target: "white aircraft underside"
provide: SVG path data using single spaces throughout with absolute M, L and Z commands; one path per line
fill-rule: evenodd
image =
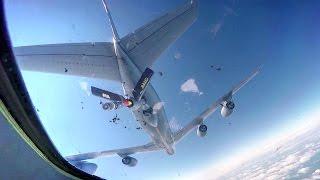
M 77 43 L 68 43 L 62 44 L 15 47 L 14 52 L 18 60 L 20 68 L 25 70 L 61 74 L 97 78 L 116 81 L 122 84 L 124 91 L 124 96 L 116 95 L 118 99 L 125 100 L 132 100 L 134 106 L 129 108 L 142 127 L 149 135 L 152 141 L 145 145 L 127 148 L 97 152 L 92 152 L 74 155 L 65 158 L 71 162 L 78 162 L 103 156 L 118 155 L 123 158 L 122 162 L 129 166 L 134 166 L 138 161 L 128 155 L 135 153 L 164 150 L 170 155 L 174 154 L 174 145 L 190 132 L 197 128 L 197 135 L 202 136 L 206 135 L 207 128 L 202 122 L 221 106 L 223 116 L 228 116 L 233 112 L 234 104 L 231 98 L 236 92 L 256 75 L 259 71 L 258 69 L 250 76 L 230 91 L 216 101 L 203 112 L 178 132 L 172 132 L 169 126 L 165 111 L 163 107 L 158 111 L 150 113 L 143 113 L 161 101 L 154 88 L 147 81 L 139 84 L 139 80 L 144 77 L 144 73 L 147 68 L 151 68 L 154 62 L 168 46 L 174 42 L 180 35 L 190 27 L 197 17 L 198 1 L 192 0 L 175 10 L 169 12 L 122 38 L 119 37 L 108 8 L 103 0 L 103 3 L 107 12 L 113 32 L 114 38 L 114 42 Z M 133 93 L 137 85 L 146 86 L 139 92 L 141 96 L 135 96 Z M 110 100 L 108 91 L 100 96 Z

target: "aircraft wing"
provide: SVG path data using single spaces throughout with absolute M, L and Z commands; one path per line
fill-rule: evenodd
M 14 53 L 18 61 L 19 67 L 23 70 L 51 73 L 87 77 L 105 79 L 109 80 L 120 81 L 120 78 L 118 66 L 112 43 L 101 42 L 97 43 L 72 43 L 58 44 L 46 45 L 24 46 L 14 48 Z
M 107 156 L 118 155 L 121 157 L 123 157 L 132 154 L 143 152 L 157 151 L 163 149 L 161 148 L 156 146 L 153 142 L 144 145 L 133 147 L 120 149 L 110 150 L 98 152 L 94 152 L 86 153 L 75 155 L 65 157 L 66 160 L 71 161 L 81 161 L 89 159 L 93 159 L 95 158 Z
M 149 23 L 141 27 L 135 31 L 122 38 L 120 42 L 130 58 L 131 58 L 141 71 L 144 71 L 147 67 L 151 67 L 153 63 L 167 47 L 175 41 L 183 32 L 187 30 L 190 25 L 194 22 L 197 16 L 198 3 L 197 0 L 192 0 L 175 10 L 171 11 Z
M 205 110 L 198 116 L 179 131 L 174 134 L 174 141 L 177 142 L 179 141 L 193 130 L 194 128 L 203 123 L 204 120 L 206 119 L 219 108 L 220 105 L 221 107 L 221 103 L 225 101 L 230 100 L 235 93 L 252 79 L 260 72 L 260 68 L 256 69 L 251 75 L 244 80 L 239 83 L 238 85 L 233 88 L 227 93 L 221 97 Z

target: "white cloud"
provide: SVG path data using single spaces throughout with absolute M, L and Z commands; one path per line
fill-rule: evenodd
M 307 172 L 312 179 L 320 179 L 320 169 L 313 172 L 308 168 L 304 166 L 306 162 L 310 160 L 314 155 L 320 151 L 320 145 L 319 140 L 320 136 L 316 134 L 317 130 L 320 126 L 320 113 L 317 111 L 308 115 L 301 124 L 297 124 L 291 131 L 263 141 L 262 144 L 258 144 L 250 148 L 236 154 L 232 154 L 220 161 L 216 161 L 207 167 L 199 167 L 199 171 L 185 175 L 182 179 L 208 179 L 209 176 L 212 179 L 257 179 L 263 176 L 263 179 L 283 179 L 298 178 L 302 175 L 307 175 L 302 173 Z M 281 150 L 274 154 L 275 147 L 281 146 Z M 305 142 L 306 138 L 313 142 Z M 299 170 L 300 174 L 297 173 Z
M 279 169 L 279 173 L 282 174 L 286 174 L 290 171 L 296 169 L 298 166 L 298 164 L 294 163 L 286 165 L 283 165 L 285 166 L 279 165 L 277 168 Z
M 296 177 L 300 176 L 297 174 L 305 174 L 310 173 L 311 169 L 309 167 L 305 167 L 298 169 L 300 167 L 306 162 L 312 158 L 317 152 L 311 148 L 318 148 L 315 144 L 312 146 L 304 146 L 304 148 L 295 151 L 288 155 L 283 155 L 269 156 L 269 158 L 262 163 L 252 165 L 248 166 L 248 172 L 244 174 L 240 174 L 240 176 L 236 176 L 240 179 L 278 179 L 289 178 L 292 171 L 297 172 Z M 315 171 L 313 175 L 318 177 L 317 173 L 320 173 L 320 168 L 317 172 Z M 275 161 L 270 159 L 281 156 L 281 158 Z M 259 175 L 263 174 L 263 178 Z M 282 153 L 285 153 L 289 151 L 287 151 Z M 296 148 L 297 146 L 292 147 Z
M 270 174 L 278 173 L 280 170 L 277 166 L 275 166 L 267 170 L 267 173 Z
M 305 147 L 305 148 L 309 148 L 314 146 L 314 144 L 312 143 L 308 143 L 310 144 L 306 144 Z
M 283 166 L 287 166 L 295 163 L 295 162 L 299 161 L 299 157 L 298 156 L 294 154 L 292 154 L 288 155 L 285 159 L 283 159 L 281 164 L 279 165 Z
M 300 169 L 299 169 L 297 173 L 301 174 L 305 174 L 309 172 L 310 172 L 310 168 L 309 167 L 305 167 Z
M 268 176 L 264 179 L 269 180 L 276 180 L 281 179 L 281 175 L 277 174 L 273 174 Z
M 198 93 L 200 95 L 204 94 L 203 93 L 202 91 L 201 93 L 194 79 L 192 78 L 189 79 L 181 85 L 180 89 L 182 90 L 180 91 L 187 92 Z
M 320 175 L 320 169 L 316 169 L 313 173 L 313 175 Z
M 311 178 L 315 180 L 320 180 L 320 175 L 313 175 Z
M 300 163 L 304 163 L 308 161 L 314 156 L 316 152 L 313 150 L 308 150 L 308 151 L 304 153 L 301 157 L 299 161 Z
M 80 81 L 82 82 L 79 82 L 80 87 L 89 97 L 91 94 L 91 93 L 89 89 L 88 83 L 84 81 Z

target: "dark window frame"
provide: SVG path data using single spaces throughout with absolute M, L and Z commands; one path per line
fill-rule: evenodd
M 19 70 L 13 53 L 9 34 L 7 30 L 4 9 L 4 2 L 0 0 L 0 98 L 15 122 L 24 133 L 25 137 L 23 138 L 30 140 L 34 145 L 33 150 L 34 148 L 40 156 L 44 156 L 51 164 L 60 170 L 64 175 L 75 178 L 84 179 L 101 179 L 101 178 L 84 172 L 76 168 L 67 162 L 59 153 L 49 138 L 49 137 L 41 123 L 34 108 Z

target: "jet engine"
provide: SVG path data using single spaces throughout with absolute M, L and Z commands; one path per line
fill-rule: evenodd
M 127 156 L 122 159 L 122 163 L 130 167 L 134 167 L 137 163 L 137 159 L 134 158 L 129 156 Z
M 207 133 L 207 126 L 203 124 L 201 124 L 200 126 L 199 124 L 197 131 L 197 135 L 200 137 L 204 137 Z
M 113 110 L 118 109 L 119 105 L 117 103 L 113 102 L 107 102 L 103 104 L 102 107 L 104 110 Z
M 79 169 L 80 169 L 85 172 L 89 174 L 94 174 L 96 171 L 98 167 L 96 164 L 87 162 L 85 161 L 69 161 L 70 163 Z
M 233 101 L 226 101 L 222 103 L 222 107 L 221 112 L 222 117 L 228 117 L 231 113 L 232 115 L 233 110 L 235 107 L 235 105 Z

